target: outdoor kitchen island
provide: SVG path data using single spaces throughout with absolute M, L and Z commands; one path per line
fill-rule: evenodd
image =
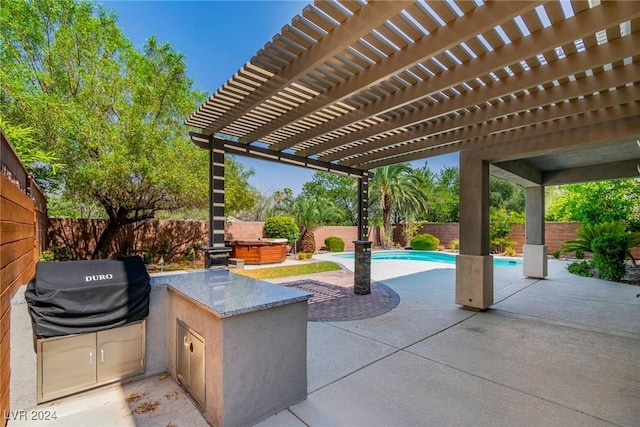
M 307 394 L 306 358 L 307 334 L 307 302 L 311 294 L 279 285 L 272 284 L 221 270 L 200 270 L 195 272 L 152 277 L 152 287 L 166 285 L 168 290 L 167 342 L 169 349 L 168 367 L 172 377 L 188 391 L 207 419 L 214 426 L 240 426 L 253 424 L 305 399 Z

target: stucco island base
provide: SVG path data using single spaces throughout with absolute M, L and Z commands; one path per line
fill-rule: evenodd
M 192 286 L 187 285 L 181 286 L 169 285 L 168 319 L 169 369 L 171 375 L 177 381 L 176 331 L 178 319 L 205 339 L 205 404 L 201 409 L 208 422 L 215 426 L 243 426 L 252 425 L 290 406 L 307 398 L 307 300 L 311 295 L 295 290 L 298 294 L 272 297 L 288 288 L 250 279 L 231 273 L 223 272 L 231 277 L 236 276 L 244 283 L 217 283 L 204 285 L 206 297 L 200 298 L 191 293 Z M 247 293 L 249 299 L 265 300 L 265 293 L 268 300 L 279 301 L 255 305 L 249 309 L 237 309 L 225 310 L 215 307 L 222 297 L 229 304 L 239 307 L 234 289 L 250 290 L 252 286 L 254 290 Z

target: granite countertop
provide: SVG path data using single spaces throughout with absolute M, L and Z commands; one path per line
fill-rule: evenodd
M 222 318 L 308 300 L 313 294 L 280 285 L 276 285 L 223 270 L 199 270 L 185 273 L 155 276 L 151 276 L 151 286 L 158 286 L 167 285 L 168 289 L 176 292 L 199 303 L 209 309 L 216 315 Z

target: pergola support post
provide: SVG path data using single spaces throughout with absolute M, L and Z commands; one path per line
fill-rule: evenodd
M 548 250 L 545 244 L 545 232 L 544 209 L 545 204 L 544 191 L 544 186 L 526 187 L 525 202 L 525 244 L 523 248 L 523 272 L 525 276 L 533 278 L 543 278 L 547 276 L 548 254 Z
M 212 183 L 211 192 L 210 221 L 211 226 L 210 233 L 210 247 L 225 247 L 225 232 L 224 228 L 225 220 L 225 150 L 215 140 L 211 152 Z
M 230 248 L 225 247 L 225 217 L 224 213 L 225 205 L 225 173 L 224 166 L 225 152 L 224 147 L 214 140 L 209 140 L 209 144 L 199 145 L 201 148 L 205 148 L 209 150 L 209 246 L 203 248 L 205 255 L 205 268 L 228 268 L 228 261 Z
M 366 295 L 371 293 L 371 246 L 372 242 L 368 240 L 368 181 L 369 175 L 366 171 L 359 180 L 358 185 L 358 240 L 354 241 L 355 246 L 354 263 L 354 293 L 360 295 Z
M 356 261 L 354 290 L 358 294 L 370 294 L 370 250 L 371 244 L 368 240 L 368 180 L 374 173 L 369 171 L 303 157 L 288 153 L 280 152 L 275 153 L 265 148 L 218 138 L 214 136 L 195 132 L 189 132 L 191 141 L 200 148 L 210 150 L 209 165 L 209 186 L 210 190 L 209 205 L 209 247 L 202 248 L 205 252 L 205 268 L 220 265 L 228 268 L 228 254 L 231 249 L 225 246 L 225 216 L 224 212 L 225 204 L 224 190 L 225 186 L 224 158 L 227 151 L 237 155 L 245 156 L 273 162 L 317 169 L 357 178 L 359 182 L 358 219 L 358 226 L 356 246 L 356 253 L 360 253 Z
M 456 291 L 455 302 L 470 310 L 485 310 L 493 304 L 493 258 L 489 252 L 489 163 L 485 161 L 475 151 L 461 151 L 460 156 L 460 254 L 456 259 Z

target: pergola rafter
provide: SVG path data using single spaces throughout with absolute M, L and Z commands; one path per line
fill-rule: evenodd
M 333 7 L 335 13 L 331 13 L 330 2 L 319 2 L 316 6 L 336 20 L 341 21 L 346 24 L 335 28 L 325 27 L 325 30 L 334 30 L 325 37 L 318 39 L 316 43 L 305 43 L 308 50 L 302 50 L 295 54 L 296 60 L 288 64 L 275 79 L 270 80 L 251 93 L 226 113 L 224 118 L 205 128 L 205 133 L 212 133 L 222 129 L 251 110 L 256 104 L 260 104 L 281 91 L 304 75 L 308 70 L 324 63 L 344 49 L 344 43 L 351 44 L 369 33 L 371 25 L 380 24 L 396 14 L 412 2 L 406 1 L 382 1 L 371 3 L 369 7 L 362 9 L 354 2 L 344 2 L 348 5 L 354 5 L 348 9 L 354 14 L 347 18 Z M 285 36 L 274 39 L 274 45 L 279 45 L 285 51 L 291 48 L 291 44 L 282 44 L 281 40 L 291 40 Z M 312 18 L 313 14 L 307 7 L 305 11 L 305 16 L 317 24 L 316 20 Z
M 332 140 L 330 145 L 338 144 L 345 145 L 399 128 L 413 126 L 426 121 L 438 119 L 454 111 L 461 117 L 460 111 L 478 107 L 473 111 L 485 111 L 484 118 L 475 122 L 518 112 L 526 109 L 550 105 L 559 101 L 632 82 L 637 78 L 637 68 L 633 65 L 627 65 L 608 72 L 598 73 L 592 78 L 571 79 L 563 84 L 539 91 L 536 86 L 549 83 L 550 73 L 543 69 L 540 73 L 518 74 L 457 97 L 449 103 L 436 103 L 393 120 L 382 123 L 374 128 L 368 128 Z M 552 76 L 566 78 L 586 69 L 594 69 L 623 58 L 630 51 L 635 55 L 640 54 L 640 34 L 626 40 L 624 45 L 632 44 L 634 47 L 620 46 L 627 49 L 604 49 L 597 55 L 581 58 L 574 56 L 566 61 L 552 63 L 547 66 L 554 72 Z M 394 137 L 390 137 L 374 142 L 368 142 L 367 149 L 372 150 L 415 138 L 411 133 L 417 134 L 419 130 L 413 129 Z M 323 160 L 330 161 L 351 156 L 362 151 L 357 145 L 352 147 L 319 156 Z M 449 129 L 454 130 L 461 124 L 452 122 Z M 439 133 L 448 130 L 441 126 L 433 131 Z M 514 98 L 510 95 L 516 93 L 521 95 Z M 491 108 L 484 108 L 491 102 Z M 530 93 L 525 96 L 525 89 Z
M 520 116 L 518 125 L 542 130 L 539 119 L 528 124 L 522 117 L 534 117 L 528 110 L 551 109 L 562 102 L 576 103 L 579 97 L 610 90 L 615 91 L 636 83 L 640 50 L 640 2 L 486 2 L 355 2 L 320 2 L 304 10 L 186 121 L 204 134 L 220 133 L 242 145 L 261 141 L 273 152 L 286 150 L 299 156 L 345 165 L 366 168 L 422 158 L 484 143 L 489 122 L 498 121 L 505 125 L 514 119 L 498 119 Z M 579 116 L 586 110 L 564 106 L 561 110 Z M 548 113 L 550 121 L 566 117 L 558 110 L 556 117 Z
M 521 11 L 531 7 L 531 2 L 507 2 L 501 3 L 488 4 L 485 9 L 479 9 L 473 13 L 465 16 L 450 26 L 441 27 L 434 33 L 444 41 L 438 44 L 433 44 L 430 37 L 423 37 L 410 44 L 403 50 L 398 51 L 376 64 L 347 80 L 331 88 L 313 101 L 306 104 L 273 122 L 269 127 L 260 129 L 244 138 L 245 142 L 259 139 L 268 133 L 272 132 L 289 123 L 320 110 L 337 101 L 343 100 L 359 91 L 363 90 L 388 79 L 400 70 L 408 69 L 429 58 L 438 55 L 459 43 L 460 33 L 464 39 L 472 37 L 489 29 L 494 25 L 494 21 L 487 20 L 488 16 L 495 18 L 499 13 L 499 22 L 509 19 Z M 305 139 L 310 139 L 317 135 L 312 133 L 274 145 L 273 149 L 278 150 L 291 147 Z M 367 113 L 362 113 L 358 110 L 354 110 L 352 114 L 359 116 L 359 120 L 368 117 Z

